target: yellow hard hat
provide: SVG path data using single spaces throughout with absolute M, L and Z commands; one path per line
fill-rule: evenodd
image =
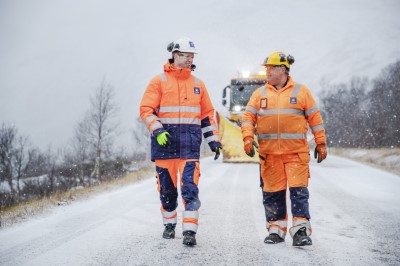
M 283 65 L 289 69 L 290 69 L 290 65 L 294 63 L 294 57 L 290 55 L 286 55 L 285 53 L 281 52 L 273 52 L 265 59 L 262 65 L 264 66 L 269 65 L 279 65 L 277 66 Z

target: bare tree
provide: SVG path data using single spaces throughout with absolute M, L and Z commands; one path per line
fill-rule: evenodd
M 83 122 L 85 124 L 84 129 L 87 130 L 87 140 L 93 145 L 95 152 L 95 165 L 91 177 L 95 177 L 99 180 L 101 180 L 100 170 L 101 166 L 101 155 L 108 152 L 113 141 L 113 137 L 117 132 L 117 123 L 113 121 L 117 111 L 117 108 L 114 102 L 114 88 L 103 79 L 100 85 L 96 90 L 94 95 L 90 99 L 91 106 Z
M 82 185 L 85 185 L 85 166 L 89 163 L 90 157 L 90 151 L 91 145 L 90 140 L 87 133 L 91 131 L 89 127 L 90 124 L 88 120 L 89 116 L 86 116 L 83 121 L 76 126 L 75 133 L 72 143 L 73 155 L 69 156 L 71 158 L 67 160 L 78 169 L 78 177 Z M 90 178 L 89 180 L 89 187 L 90 185 Z
M 371 130 L 371 143 L 378 147 L 400 147 L 400 108 L 398 108 L 398 101 L 400 97 L 400 60 L 383 68 L 381 73 L 373 82 L 374 85 L 372 90 L 368 94 L 370 102 L 369 114 L 370 118 L 369 122 Z
M 22 177 L 24 177 L 26 172 L 27 158 L 26 153 L 28 152 L 26 151 L 29 141 L 28 143 L 28 138 L 24 136 L 18 136 L 14 154 L 15 173 L 17 190 L 18 197 L 19 197 L 21 190 L 20 185 L 20 181 Z
M 400 110 L 397 103 L 400 96 L 400 60 L 383 69 L 382 74 L 370 83 L 367 78 L 358 78 L 354 77 L 349 84 L 340 84 L 328 86 L 327 90 L 321 94 L 328 140 L 332 146 L 345 147 L 364 147 L 368 148 L 379 147 L 400 147 Z M 371 83 L 372 89 L 368 91 Z
M 15 151 L 15 147 L 14 147 L 17 136 L 17 130 L 14 126 L 8 125 L 3 123 L 0 129 L 0 181 L 8 181 L 11 191 L 11 195 L 14 195 L 13 176 L 14 169 L 13 160 Z
M 27 160 L 24 171 L 26 176 L 29 177 L 37 176 L 41 175 L 46 174 L 47 170 L 47 155 L 40 151 L 39 149 L 35 148 L 29 148 L 27 152 Z

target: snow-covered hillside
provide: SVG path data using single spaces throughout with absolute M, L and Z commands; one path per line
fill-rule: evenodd
M 400 177 L 365 165 L 330 155 L 322 164 L 311 163 L 310 200 L 313 246 L 293 248 L 289 234 L 285 243 L 270 245 L 262 243 L 266 234 L 264 212 L 259 184 L 258 164 L 227 164 L 207 158 L 201 161 L 202 173 L 200 184 L 200 197 L 202 201 L 197 247 L 182 246 L 181 225 L 175 240 L 162 239 L 162 221 L 159 209 L 159 200 L 154 178 L 94 197 L 90 200 L 60 207 L 51 214 L 0 231 L 0 265 L 400 265 L 400 196 L 398 192 Z

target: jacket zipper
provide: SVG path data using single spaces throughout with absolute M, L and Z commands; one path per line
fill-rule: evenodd
M 278 117 L 278 130 L 277 134 L 278 146 L 278 150 L 281 151 L 281 145 L 280 147 L 281 142 L 280 135 L 280 112 L 281 108 L 280 107 L 280 94 L 278 90 L 277 93 L 277 101 Z

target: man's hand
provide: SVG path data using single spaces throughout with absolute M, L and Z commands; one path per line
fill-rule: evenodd
M 156 139 L 158 144 L 161 146 L 165 148 L 171 145 L 171 141 L 170 140 L 171 136 L 168 132 L 164 131 L 166 132 L 163 132 L 157 135 Z
M 219 147 L 215 149 L 215 155 L 214 160 L 217 160 L 218 159 L 220 155 L 220 151 L 222 148 L 223 147 Z
M 222 148 L 221 144 L 218 142 L 216 142 L 216 147 L 211 150 L 216 153 L 215 154 L 214 160 L 217 160 L 218 159 L 220 155 L 220 151 Z
M 317 162 L 319 163 L 323 161 L 327 156 L 327 152 L 326 145 L 323 143 L 319 144 L 318 143 L 314 151 L 314 158 L 316 159 L 318 158 Z
M 254 158 L 255 152 L 254 146 L 256 148 L 258 148 L 258 144 L 256 143 L 252 137 L 246 137 L 244 140 L 244 150 L 247 155 Z

